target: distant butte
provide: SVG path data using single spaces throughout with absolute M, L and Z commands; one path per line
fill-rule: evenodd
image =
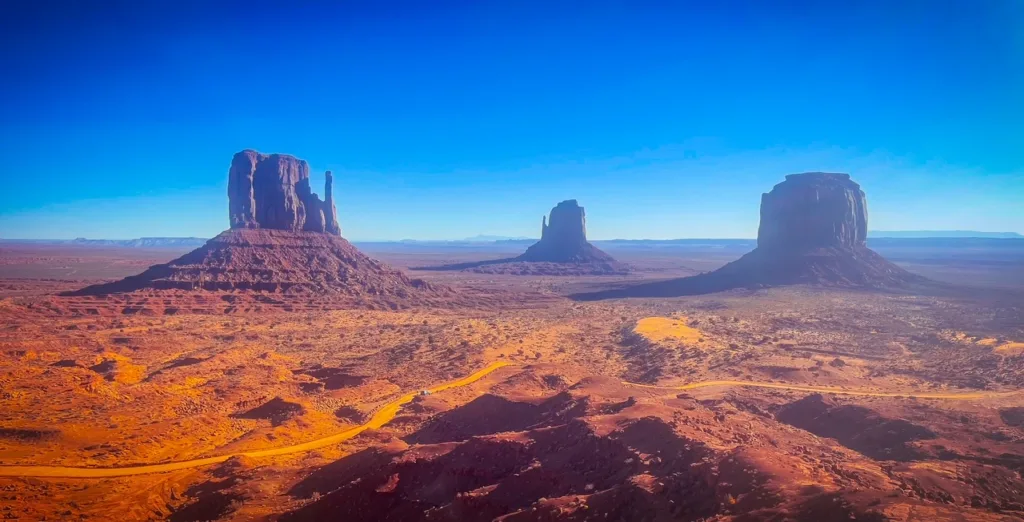
M 895 287 L 925 280 L 891 263 L 866 246 L 867 228 L 867 206 L 865 192 L 845 173 L 809 172 L 789 175 L 769 192 L 762 195 L 757 247 L 742 257 L 712 272 L 696 276 L 574 296 L 580 299 L 595 299 L 617 297 L 659 297 L 702 294 L 740 288 L 802 284 L 844 287 L 878 288 Z
M 556 205 L 550 212 L 550 217 L 542 217 L 541 239 L 518 257 L 431 267 L 417 267 L 421 270 L 464 270 L 481 273 L 517 275 L 612 275 L 629 273 L 630 269 L 628 265 L 619 262 L 587 241 L 585 209 L 575 200 L 565 200 Z
M 589 243 L 586 236 L 586 220 L 585 209 L 575 200 L 567 200 L 559 203 L 551 211 L 549 220 L 542 219 L 542 230 L 541 239 L 525 251 L 517 260 L 532 262 L 573 263 L 615 263 L 614 258 Z
M 241 293 L 312 294 L 327 295 L 339 306 L 394 307 L 448 294 L 450 290 L 409 278 L 404 273 L 365 255 L 342 237 L 333 200 L 331 174 L 327 173 L 325 200 L 312 193 L 309 186 L 309 167 L 305 161 L 283 154 L 262 154 L 252 149 L 236 153 L 230 165 L 228 191 L 230 228 L 194 250 L 168 263 L 152 266 L 141 274 L 118 281 L 90 286 L 67 294 L 74 296 L 98 296 L 150 291 L 174 291 L 183 296 L 203 291 Z

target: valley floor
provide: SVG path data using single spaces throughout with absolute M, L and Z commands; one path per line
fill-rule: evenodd
M 1024 361 L 1024 301 L 1013 291 L 875 293 L 804 287 L 763 289 L 678 298 L 575 302 L 562 296 L 607 283 L 608 279 L 504 276 L 443 273 L 434 280 L 471 291 L 516 296 L 509 306 L 391 310 L 257 309 L 226 314 L 74 309 L 46 306 L 54 289 L 81 284 L 72 279 L 8 278 L 0 312 L 0 516 L 15 520 L 639 520 L 1021 520 L 1024 516 Z M 672 276 L 663 257 L 645 266 L 638 254 L 639 278 Z

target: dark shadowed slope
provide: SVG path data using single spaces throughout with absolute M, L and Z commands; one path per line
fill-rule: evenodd
M 365 255 L 341 237 L 321 233 L 272 230 L 233 229 L 222 233 L 199 248 L 169 263 L 153 266 L 141 274 L 115 282 L 90 286 L 74 292 L 69 295 L 98 295 L 127 292 L 143 289 L 212 290 L 237 290 L 300 293 L 381 294 L 404 294 L 432 288 L 424 282 L 410 279 L 403 273 Z

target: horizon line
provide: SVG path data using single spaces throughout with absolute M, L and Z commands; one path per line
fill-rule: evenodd
M 1005 239 L 1024 238 L 1024 234 L 1014 231 L 943 230 L 868 230 L 868 240 L 874 234 L 924 234 L 933 233 L 942 235 L 929 236 L 899 237 L 895 239 L 925 239 L 930 238 L 953 239 L 960 238 Z M 537 241 L 541 238 L 518 236 L 502 237 L 497 234 L 479 234 L 483 236 L 496 236 L 498 239 L 477 239 L 473 237 L 453 238 L 431 238 L 427 239 L 407 238 L 394 239 L 366 238 L 354 239 L 341 236 L 350 242 L 375 243 L 430 242 L 448 242 L 489 243 Z M 41 242 L 108 241 L 132 241 L 149 239 L 166 240 L 207 240 L 213 237 L 191 236 L 145 236 L 121 238 L 106 237 L 92 238 L 79 236 L 71 238 L 44 237 L 24 238 L 0 238 L 0 242 Z M 756 237 L 721 237 L 697 236 L 695 237 L 684 237 L 662 238 L 638 237 L 630 238 L 624 237 L 588 239 L 590 241 L 668 241 L 691 240 L 756 240 Z M 957 233 L 966 235 L 948 235 Z M 976 236 L 966 234 L 982 234 Z

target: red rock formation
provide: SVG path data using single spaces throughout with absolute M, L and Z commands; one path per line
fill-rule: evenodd
M 285 155 L 264 155 L 248 149 L 235 155 L 229 174 L 229 201 L 231 228 L 192 251 L 168 263 L 153 266 L 140 274 L 114 282 L 90 286 L 69 294 L 75 296 L 100 296 L 141 291 L 172 291 L 178 294 L 199 291 L 233 292 L 269 292 L 279 294 L 326 294 L 341 306 L 348 304 L 355 307 L 392 307 L 432 302 L 451 294 L 450 290 L 408 278 L 404 273 L 365 255 L 341 237 L 331 193 L 334 177 L 328 172 L 326 178 L 327 200 L 322 201 L 310 191 L 307 162 Z
M 614 258 L 589 243 L 586 237 L 586 220 L 585 211 L 576 200 L 567 200 L 561 202 L 552 209 L 549 222 L 542 219 L 542 233 L 540 241 L 528 248 L 526 252 L 515 259 L 519 261 L 559 263 L 606 263 L 615 262 Z
M 325 232 L 334 235 L 341 236 L 342 232 L 338 221 L 336 208 L 333 199 L 333 176 L 330 170 L 325 173 L 325 200 L 323 204 L 323 209 L 325 216 Z
M 229 212 L 231 228 L 268 229 L 318 232 L 341 235 L 333 199 L 333 177 L 328 171 L 327 176 L 325 201 L 321 201 L 309 186 L 309 167 L 307 162 L 289 155 L 275 154 L 266 155 L 253 150 L 245 150 L 234 155 L 229 172 Z
M 849 175 L 816 172 L 790 175 L 770 192 L 763 195 L 757 248 L 738 259 L 712 272 L 690 277 L 574 296 L 578 299 L 589 300 L 620 297 L 663 297 L 704 294 L 732 289 L 798 284 L 812 284 L 830 286 L 879 288 L 899 286 L 925 280 L 895 265 L 865 246 L 867 226 L 866 195 Z
M 577 204 L 577 200 L 567 200 L 561 202 L 550 211 L 550 226 L 542 219 L 542 230 L 541 241 L 563 245 L 573 245 L 586 243 L 586 222 L 585 209 Z
M 865 246 L 867 230 L 866 195 L 848 174 L 813 172 L 787 176 L 785 181 L 775 186 L 772 191 L 762 196 L 761 215 L 757 248 L 739 259 L 704 277 L 715 284 L 735 287 L 807 283 L 833 286 L 880 287 L 898 286 L 920 279 L 886 260 Z
M 851 180 L 849 174 L 831 173 L 804 173 L 785 176 L 787 181 L 777 184 L 770 193 L 763 194 L 761 202 L 761 217 L 758 236 L 758 247 L 790 251 L 811 248 L 829 247 L 850 248 L 864 247 L 867 233 L 867 213 L 866 196 L 858 184 Z
M 293 293 L 335 293 L 355 295 L 405 295 L 414 289 L 431 288 L 426 282 L 410 280 L 404 273 L 365 255 L 342 238 L 326 234 L 269 230 L 242 230 L 224 231 L 203 246 L 168 263 L 151 267 L 141 274 L 116 282 L 87 288 L 79 291 L 79 296 L 131 291 L 143 288 L 188 290 L 259 291 Z
M 586 220 L 584 208 L 579 206 L 576 200 L 565 200 L 552 209 L 550 219 L 542 218 L 542 238 L 518 257 L 427 267 L 413 268 L 420 270 L 464 270 L 480 273 L 514 275 L 578 276 L 587 275 L 617 275 L 629 273 L 631 266 L 619 262 L 587 241 L 586 236 Z
M 874 287 L 898 286 L 920 279 L 886 260 L 866 247 L 867 225 L 867 210 L 866 195 L 848 174 L 812 172 L 785 176 L 786 180 L 762 196 L 761 213 L 757 248 L 738 260 L 723 267 L 709 276 L 739 286 L 779 285 L 805 283 L 833 286 Z

